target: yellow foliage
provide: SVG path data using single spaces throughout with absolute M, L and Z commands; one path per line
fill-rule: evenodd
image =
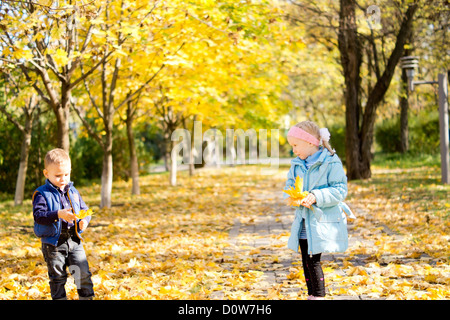
M 293 188 L 292 186 L 288 189 L 283 191 L 290 196 L 289 203 L 289 205 L 296 206 L 300 206 L 300 201 L 304 199 L 309 193 L 308 191 L 303 191 L 303 179 L 302 179 L 298 176 L 297 175 L 294 186 Z
M 90 209 L 86 210 L 80 210 L 78 214 L 75 214 L 75 216 L 79 219 L 84 219 L 85 217 L 93 215 L 93 211 Z
M 59 48 L 57 48 L 53 56 L 53 58 L 55 62 L 57 65 L 62 67 L 66 65 L 69 61 L 69 59 L 67 55 L 67 52 Z
M 256 174 L 261 169 L 250 167 L 235 167 L 212 171 L 206 169 L 198 172 L 194 179 L 182 173 L 179 177 L 180 187 L 170 187 L 166 175 L 153 175 L 141 177 L 141 195 L 133 197 L 126 192 L 130 186 L 129 182 L 116 182 L 113 188 L 113 199 L 121 199 L 120 204 L 108 209 L 96 209 L 95 204 L 99 203 L 99 185 L 79 189 L 84 199 L 95 211 L 95 217 L 84 233 L 85 241 L 84 245 L 89 262 L 96 295 L 98 299 L 232 299 L 306 299 L 303 270 L 299 256 L 288 253 L 285 248 L 289 232 L 284 229 L 280 234 L 264 236 L 275 242 L 258 248 L 250 244 L 256 239 L 252 233 L 238 238 L 243 244 L 233 245 L 229 243 L 228 233 L 235 219 L 248 226 L 278 211 L 283 203 L 272 196 L 278 192 L 285 178 L 285 169 L 280 169 L 279 174 L 269 177 Z M 397 216 L 393 222 L 386 212 L 387 202 L 380 187 L 374 192 L 367 192 L 376 187 L 349 182 L 352 204 L 370 207 L 370 216 L 358 215 L 349 236 L 357 237 L 343 257 L 333 261 L 322 261 L 330 298 L 341 295 L 353 296 L 362 295 L 376 299 L 450 299 L 450 268 L 448 262 L 448 235 L 442 234 L 446 225 L 440 223 L 440 212 L 428 219 L 437 219 L 432 227 L 424 228 L 425 220 L 415 220 L 416 212 L 412 204 L 410 211 L 397 212 L 392 209 L 389 213 Z M 32 226 L 33 220 L 30 201 L 18 209 L 0 202 L 0 299 L 50 299 L 47 270 L 40 248 L 40 242 L 33 234 L 32 228 L 22 231 L 25 226 Z M 386 235 L 376 221 L 384 221 L 391 229 L 398 228 L 402 234 Z M 78 299 L 75 283 L 69 279 L 66 285 L 69 299 Z M 267 279 L 267 271 L 285 276 L 274 284 Z M 446 200 L 435 199 L 438 208 L 445 208 Z M 390 195 L 397 191 L 394 183 L 389 183 Z M 403 225 L 401 218 L 409 220 L 415 226 Z M 289 267 L 285 266 L 286 256 L 294 263 Z M 211 197 L 211 192 L 216 192 L 221 196 Z M 257 199 L 263 191 L 264 201 Z M 378 179 L 375 171 L 373 179 Z

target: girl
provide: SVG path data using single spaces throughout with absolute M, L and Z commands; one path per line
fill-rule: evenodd
M 347 193 L 347 179 L 340 159 L 331 148 L 328 142 L 330 137 L 329 131 L 325 128 L 321 129 L 312 121 L 304 121 L 291 128 L 288 133 L 287 139 L 297 157 L 291 161 L 291 167 L 289 171 L 285 189 L 294 185 L 297 176 L 303 179 L 303 191 L 309 191 L 308 195 L 301 202 L 288 198 L 288 204 L 298 206 L 288 242 L 288 247 L 297 252 L 300 246 L 305 279 L 308 291 L 308 300 L 324 299 L 325 292 L 324 276 L 320 262 L 322 252 L 344 252 L 348 246 L 348 238 L 346 220 L 343 210 L 347 211 L 352 218 L 354 217 L 346 205 L 342 203 Z M 286 193 L 285 198 L 289 197 Z

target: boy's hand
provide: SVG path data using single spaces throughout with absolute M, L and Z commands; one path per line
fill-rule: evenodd
M 309 193 L 301 202 L 300 204 L 305 207 L 310 208 L 312 204 L 316 203 L 316 199 L 314 195 L 315 194 Z
M 68 222 L 72 221 L 76 221 L 76 217 L 72 212 L 71 214 L 72 209 L 70 208 L 68 209 L 64 209 L 58 210 L 58 217 L 63 219 Z
M 83 219 L 79 221 L 79 225 L 80 231 L 84 231 L 87 227 L 88 223 Z

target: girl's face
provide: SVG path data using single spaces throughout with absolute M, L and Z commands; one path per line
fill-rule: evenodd
M 313 154 L 319 150 L 320 149 L 316 146 L 310 143 L 300 139 L 294 137 L 288 136 L 287 139 L 293 150 L 293 153 L 301 159 L 304 160 L 309 156 Z

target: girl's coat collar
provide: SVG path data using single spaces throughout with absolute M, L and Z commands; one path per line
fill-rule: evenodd
M 326 148 L 322 148 L 322 152 L 318 159 L 316 163 L 333 162 L 338 161 L 335 153 L 333 156 Z M 291 161 L 291 165 L 292 164 L 300 165 L 306 168 L 305 161 L 306 160 L 303 160 L 298 157 L 296 157 Z

